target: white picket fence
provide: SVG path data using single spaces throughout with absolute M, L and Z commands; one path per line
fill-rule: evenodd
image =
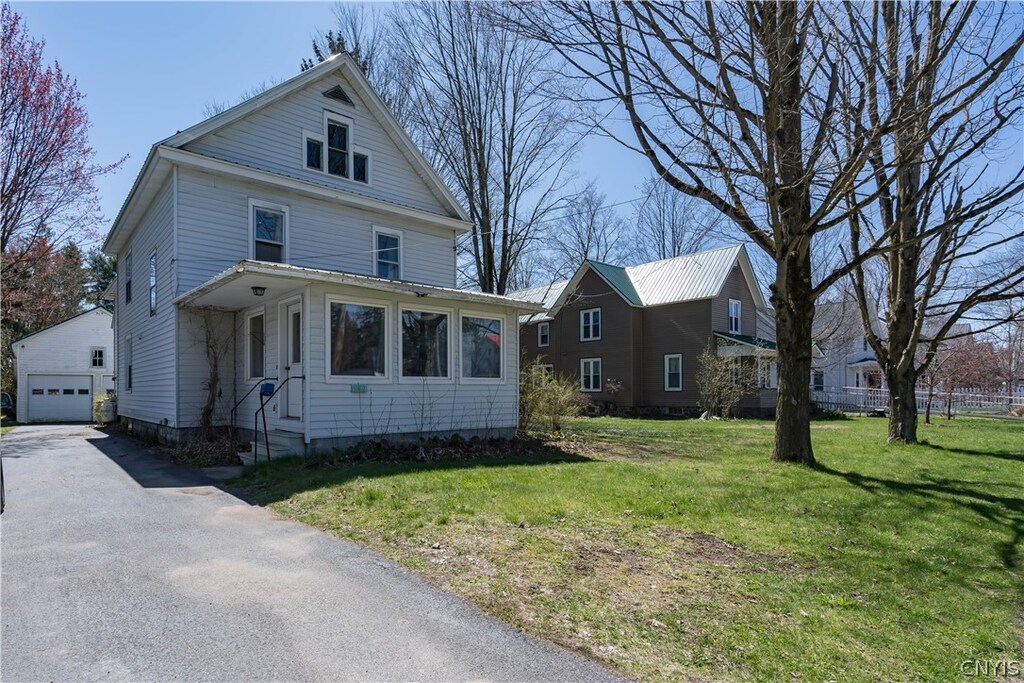
M 889 405 L 889 392 L 885 389 L 872 389 L 857 387 L 838 387 L 821 390 L 811 390 L 811 401 L 821 409 L 863 413 L 869 413 L 880 409 L 887 410 Z M 945 394 L 937 394 L 932 399 L 931 412 L 936 413 L 945 413 L 948 401 L 952 400 L 952 413 L 1005 414 L 1012 408 L 1024 408 L 1024 395 L 1011 396 L 981 393 L 954 392 L 951 397 Z M 928 402 L 928 391 L 920 390 L 915 393 L 918 411 L 924 413 Z

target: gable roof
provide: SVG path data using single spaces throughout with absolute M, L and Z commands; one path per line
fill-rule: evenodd
M 465 224 L 460 230 L 468 230 L 471 219 L 465 209 L 457 200 L 369 83 L 359 67 L 347 52 L 332 56 L 315 66 L 249 99 L 199 123 L 166 138 L 153 145 L 125 201 L 113 222 L 102 248 L 105 253 L 114 253 L 130 232 L 124 232 L 147 207 L 168 175 L 171 166 L 170 151 L 180 155 L 186 154 L 184 146 L 239 120 L 336 71 L 341 71 L 406 159 L 445 209 L 449 211 L 454 220 Z M 322 186 L 335 194 L 357 197 L 383 205 L 391 204 L 382 200 L 371 200 L 352 190 Z M 282 175 L 285 180 L 294 180 Z M 304 181 L 308 185 L 318 185 Z
M 564 305 L 585 274 L 592 271 L 600 277 L 631 306 L 645 307 L 714 298 L 720 294 L 733 268 L 738 264 L 743 272 L 756 307 L 763 308 L 765 303 L 744 245 L 735 244 L 730 246 L 627 267 L 621 267 L 590 260 L 584 262 L 569 281 L 513 292 L 509 296 L 544 304 L 550 312 Z
M 15 340 L 11 342 L 11 347 L 17 356 L 15 346 L 27 340 L 37 336 L 51 331 L 68 323 L 88 314 L 98 311 L 110 317 L 112 316 L 111 312 L 104 308 L 99 306 L 94 306 L 58 322 L 43 328 L 35 332 Z

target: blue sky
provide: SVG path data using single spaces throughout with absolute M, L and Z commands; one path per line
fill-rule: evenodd
M 64 69 L 78 80 L 92 123 L 90 138 L 99 162 L 107 163 L 129 154 L 121 170 L 98 181 L 105 221 L 96 232 L 104 235 L 124 200 L 152 144 L 201 120 L 204 103 L 215 100 L 233 103 L 239 94 L 260 82 L 282 80 L 297 73 L 302 58 L 310 55 L 310 41 L 317 30 L 333 26 L 332 3 L 220 2 L 145 3 L 141 2 L 80 3 L 16 2 L 11 5 L 23 16 L 33 37 L 46 40 L 44 59 L 59 61 Z M 637 187 L 648 172 L 647 162 L 616 144 L 595 138 L 582 147 L 575 166 L 587 169 L 587 177 L 599 174 L 598 185 L 612 203 L 630 200 L 639 194 Z M 622 206 L 621 213 L 629 214 L 631 206 Z

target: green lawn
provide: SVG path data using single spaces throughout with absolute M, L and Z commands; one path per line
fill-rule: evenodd
M 0 426 L 0 434 L 5 434 L 9 432 L 14 429 L 18 425 L 12 424 L 5 424 Z
M 912 680 L 957 680 L 962 660 L 1024 658 L 1024 423 L 961 419 L 921 427 L 922 446 L 886 446 L 884 420 L 867 418 L 813 424 L 818 468 L 771 463 L 772 423 L 757 421 L 712 422 L 599 418 L 575 421 L 576 439 L 514 458 L 424 463 L 348 464 L 292 459 L 254 467 L 237 483 L 279 512 L 377 550 L 514 625 L 601 660 L 639 679 Z

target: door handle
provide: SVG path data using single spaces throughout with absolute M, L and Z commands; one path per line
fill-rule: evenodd
M 288 371 L 290 370 L 290 366 L 285 366 L 284 370 Z

